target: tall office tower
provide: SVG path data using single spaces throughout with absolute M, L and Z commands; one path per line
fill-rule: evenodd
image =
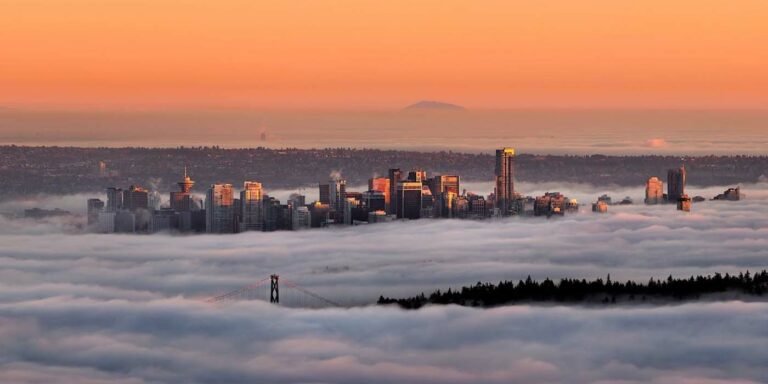
M 379 177 L 381 178 L 373 178 L 369 179 L 369 191 L 378 191 L 382 193 L 384 197 L 385 208 L 382 210 L 387 210 L 391 203 L 390 198 L 390 178 Z
M 107 203 L 105 207 L 105 211 L 110 212 L 115 212 L 123 208 L 123 193 L 122 189 L 113 187 L 106 188 L 107 199 Z
M 307 206 L 301 205 L 302 206 L 292 207 L 292 218 L 291 222 L 292 230 L 298 230 L 307 229 L 311 227 L 311 215 L 309 210 Z
M 420 218 L 422 205 L 422 190 L 423 186 L 421 182 L 407 181 L 400 181 L 397 185 L 397 210 L 396 212 L 397 218 L 401 218 L 416 219 Z
M 269 232 L 276 231 L 280 226 L 282 221 L 283 221 L 281 216 L 283 215 L 282 208 L 279 200 L 273 197 L 267 196 L 269 195 L 264 195 L 263 201 L 264 217 L 264 223 L 263 230 Z
M 326 227 L 330 219 L 329 214 L 329 205 L 318 201 L 313 204 L 309 206 L 311 221 L 311 227 L 315 228 L 320 227 Z
M 664 202 L 663 183 L 658 177 L 650 177 L 646 184 L 645 204 L 660 204 Z
M 98 223 L 99 219 L 99 215 L 104 209 L 105 205 L 103 201 L 97 198 L 87 199 L 87 222 L 89 226 L 94 226 Z
M 243 189 L 240 193 L 241 214 L 240 215 L 240 231 L 261 231 L 263 228 L 264 216 L 262 183 L 251 181 L 245 181 Z
M 191 190 L 194 185 L 194 181 L 188 176 L 187 171 L 185 166 L 184 171 L 184 176 L 182 181 L 178 182 L 179 191 L 172 191 L 170 194 L 170 205 L 173 210 L 177 212 L 187 212 L 193 210 L 194 204 L 191 195 Z
M 123 203 L 124 209 L 134 212 L 141 209 L 148 210 L 149 206 L 149 192 L 145 189 L 139 186 L 131 185 L 128 190 L 123 190 Z
M 414 169 L 409 172 L 407 178 L 409 181 L 424 182 L 427 180 L 427 172 L 421 169 Z
M 673 203 L 677 203 L 680 198 L 685 194 L 686 176 L 686 171 L 684 166 L 677 169 L 672 169 L 668 170 L 668 201 Z
M 428 186 L 422 183 L 422 200 L 421 207 L 420 218 L 429 218 L 440 217 L 436 212 L 435 205 L 435 199 L 431 191 Z
M 452 192 L 456 194 L 456 195 L 460 195 L 460 180 L 459 176 L 453 175 L 441 175 L 433 177 L 432 188 L 432 193 L 437 196 L 438 195 L 447 192 Z
M 456 211 L 456 204 L 458 196 L 455 192 L 446 192 L 441 195 L 439 200 L 440 204 L 440 216 L 442 217 L 451 218 L 455 217 Z
M 328 184 L 319 184 L 319 201 L 323 204 L 330 205 L 330 185 Z
M 503 148 L 496 151 L 496 164 L 495 168 L 496 182 L 496 189 L 495 193 L 496 201 L 496 205 L 501 215 L 506 216 L 512 214 L 512 202 L 514 198 L 514 159 L 515 153 L 513 148 Z
M 233 188 L 231 184 L 212 184 L 206 195 L 206 232 L 211 233 L 235 233 L 234 222 L 234 205 Z
M 343 208 L 346 197 L 346 180 L 342 179 L 333 179 L 329 181 L 330 186 L 329 191 L 330 199 L 330 203 L 331 209 L 339 212 L 343 212 Z
M 398 196 L 397 192 L 398 184 L 402 179 L 402 173 L 400 169 L 389 169 L 388 174 L 390 192 L 389 195 L 390 197 L 389 214 L 393 215 L 397 214 L 399 204 L 398 203 Z

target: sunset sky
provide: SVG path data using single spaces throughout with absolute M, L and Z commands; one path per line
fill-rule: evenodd
M 129 0 L 0 0 L 0 105 L 8 107 L 38 107 L 93 108 L 130 107 L 150 108 L 210 106 L 216 107 L 394 109 L 422 99 L 444 100 L 474 108 L 561 107 L 768 108 L 768 2 L 761 0 L 724 1 L 720 0 L 638 1 L 593 0 L 571 1 L 379 1 Z

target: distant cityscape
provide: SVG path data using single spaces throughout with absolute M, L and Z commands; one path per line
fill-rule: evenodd
M 0 202 L 38 195 L 92 194 L 114 185 L 140 185 L 164 195 L 175 189 L 185 164 L 199 187 L 223 181 L 257 180 L 272 190 L 296 190 L 313 187 L 319 182 L 325 182 L 331 170 L 340 170 L 349 185 L 364 186 L 371 177 L 385 176 L 388 168 L 410 169 L 416 167 L 437 175 L 461 175 L 463 183 L 494 180 L 494 153 L 430 152 L 346 148 L 296 149 L 193 147 L 159 148 L 107 148 L 0 146 Z M 541 155 L 516 152 L 515 161 L 516 167 L 515 181 L 519 183 L 575 183 L 605 186 L 634 187 L 652 175 L 665 176 L 668 169 L 685 165 L 689 175 L 688 183 L 701 187 L 755 183 L 768 180 L 768 156 L 671 156 Z
M 332 174 L 328 181 L 318 185 L 319 199 L 309 203 L 303 194 L 293 193 L 285 203 L 266 194 L 261 182 L 253 180 L 244 181 L 238 196 L 233 185 L 228 183 L 214 183 L 207 188 L 205 200 L 193 196 L 195 182 L 185 169 L 175 191 L 170 192 L 169 205 L 160 207 L 159 193 L 134 185 L 127 188 L 110 187 L 106 189 L 106 201 L 96 198 L 87 199 L 87 230 L 99 233 L 146 233 L 169 232 L 198 233 L 234 233 L 252 231 L 298 230 L 333 226 L 368 224 L 401 220 L 434 219 L 483 219 L 514 216 L 552 217 L 578 212 L 580 207 L 578 202 L 558 192 L 548 192 L 541 196 L 525 196 L 515 190 L 515 151 L 511 147 L 496 150 L 494 171 L 496 188 L 487 197 L 461 189 L 460 175 L 430 175 L 420 168 L 406 172 L 398 168 L 389 169 L 386 177 L 376 177 L 368 179 L 368 189 L 364 191 L 347 191 L 347 181 L 339 174 Z M 685 166 L 668 170 L 666 194 L 663 181 L 655 175 L 647 179 L 644 204 L 671 204 L 681 211 L 690 211 L 693 202 L 704 201 L 703 196 L 689 197 L 685 192 L 687 173 Z M 610 196 L 602 195 L 591 206 L 592 212 L 605 213 L 614 202 Z M 26 211 L 26 217 L 62 216 L 67 211 L 31 209 Z M 742 199 L 739 187 L 729 189 L 713 199 L 734 201 Z M 626 198 L 614 204 L 632 204 L 631 199 Z

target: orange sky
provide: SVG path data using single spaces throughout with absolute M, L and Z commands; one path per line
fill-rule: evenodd
M 43 107 L 160 107 L 219 106 L 273 108 L 397 108 L 422 99 L 444 100 L 475 108 L 538 107 L 627 107 L 768 108 L 768 0 L 653 0 L 441 1 L 423 0 L 353 1 L 163 0 L 0 0 L 0 105 Z

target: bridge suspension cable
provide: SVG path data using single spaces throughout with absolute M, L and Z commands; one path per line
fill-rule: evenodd
M 334 301 L 317 294 L 293 282 L 285 280 L 280 281 L 279 276 L 274 274 L 269 277 L 226 293 L 211 298 L 205 301 L 210 303 L 227 302 L 245 300 L 259 300 L 268 301 L 275 304 L 280 304 L 283 298 L 283 305 L 289 306 L 310 307 L 322 307 L 326 306 L 337 307 L 342 307 L 342 305 Z M 279 282 L 281 282 L 284 288 L 283 292 L 280 292 Z M 291 294 L 291 290 L 300 294 L 299 295 Z M 266 290 L 269 284 L 269 291 Z M 304 298 L 300 297 L 304 294 Z

